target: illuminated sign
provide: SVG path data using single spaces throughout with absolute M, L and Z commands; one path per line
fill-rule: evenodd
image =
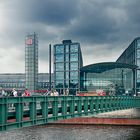
M 26 41 L 27 46 L 28 45 L 32 45 L 33 43 L 33 42 L 32 38 L 28 38 Z

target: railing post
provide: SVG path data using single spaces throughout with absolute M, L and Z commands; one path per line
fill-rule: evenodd
M 87 115 L 88 115 L 88 96 L 85 96 L 84 101 L 84 114 Z
M 36 124 L 36 112 L 37 114 L 36 109 L 36 97 L 29 97 L 33 99 L 32 100 L 30 103 L 30 118 L 32 122 L 32 126 L 34 124 Z
M 72 117 L 74 117 L 75 109 L 75 96 L 71 96 L 70 109 L 71 118 Z
M 53 114 L 54 120 L 57 120 L 58 118 L 58 97 L 56 96 L 54 96 L 53 100 L 54 98 L 53 103 L 52 110 L 53 108 Z
M 2 131 L 6 130 L 7 116 L 7 98 L 3 97 L 1 98 L 0 99 L 0 131 Z
M 100 97 L 100 112 L 103 112 L 103 109 L 104 97 Z
M 18 123 L 18 127 L 22 127 L 23 111 L 23 106 L 22 97 L 16 97 L 17 101 L 16 105 L 15 103 L 16 107 L 16 122 Z
M 44 124 L 45 123 L 49 120 L 47 120 L 48 116 L 48 97 L 44 96 L 46 97 L 43 97 L 44 100 L 43 100 L 41 108 L 42 106 L 42 116 L 44 120 Z
M 95 109 L 96 113 L 99 113 L 99 101 L 98 97 L 95 97 Z
M 62 105 L 62 115 L 65 120 L 67 113 L 67 105 L 66 96 L 63 96 Z
M 114 111 L 116 107 L 115 104 L 115 96 L 112 96 L 112 111 Z
M 82 98 L 81 96 L 78 96 L 78 100 L 77 109 L 79 115 L 81 116 L 82 114 L 82 100 L 81 102 Z
M 94 107 L 93 100 L 93 96 L 91 96 L 90 99 L 90 113 L 92 113 L 93 115 L 94 111 Z
M 105 112 L 108 111 L 108 98 L 109 97 L 105 96 L 105 100 L 104 109 Z

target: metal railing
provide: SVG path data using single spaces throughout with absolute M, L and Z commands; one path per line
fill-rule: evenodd
M 100 113 L 126 109 L 133 108 L 139 108 L 140 106 L 140 97 L 118 96 L 36 96 L 32 97 L 6 97 L 0 98 L 0 131 L 2 131 L 19 128 L 24 127 L 32 126 L 34 125 L 47 124 L 48 122 L 52 122 L 57 120 L 78 117 L 86 116 Z

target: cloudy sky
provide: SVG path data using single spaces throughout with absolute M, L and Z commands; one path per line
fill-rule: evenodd
M 24 55 L 25 45 L 24 41 L 26 34 L 36 32 L 39 37 L 39 72 L 48 72 L 48 46 L 51 42 L 51 44 L 61 43 L 62 40 L 66 39 L 70 39 L 74 42 L 78 42 L 81 44 L 82 54 L 83 52 L 84 65 L 100 62 L 109 61 L 115 61 L 120 55 L 127 46 L 132 42 L 134 38 L 140 36 L 140 0 L 0 0 L 0 66 L 0 73 L 9 73 L 24 72 Z

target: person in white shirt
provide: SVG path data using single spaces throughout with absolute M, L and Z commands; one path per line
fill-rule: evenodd
M 12 91 L 14 97 L 17 97 L 18 95 L 16 90 L 15 89 L 14 87 Z

